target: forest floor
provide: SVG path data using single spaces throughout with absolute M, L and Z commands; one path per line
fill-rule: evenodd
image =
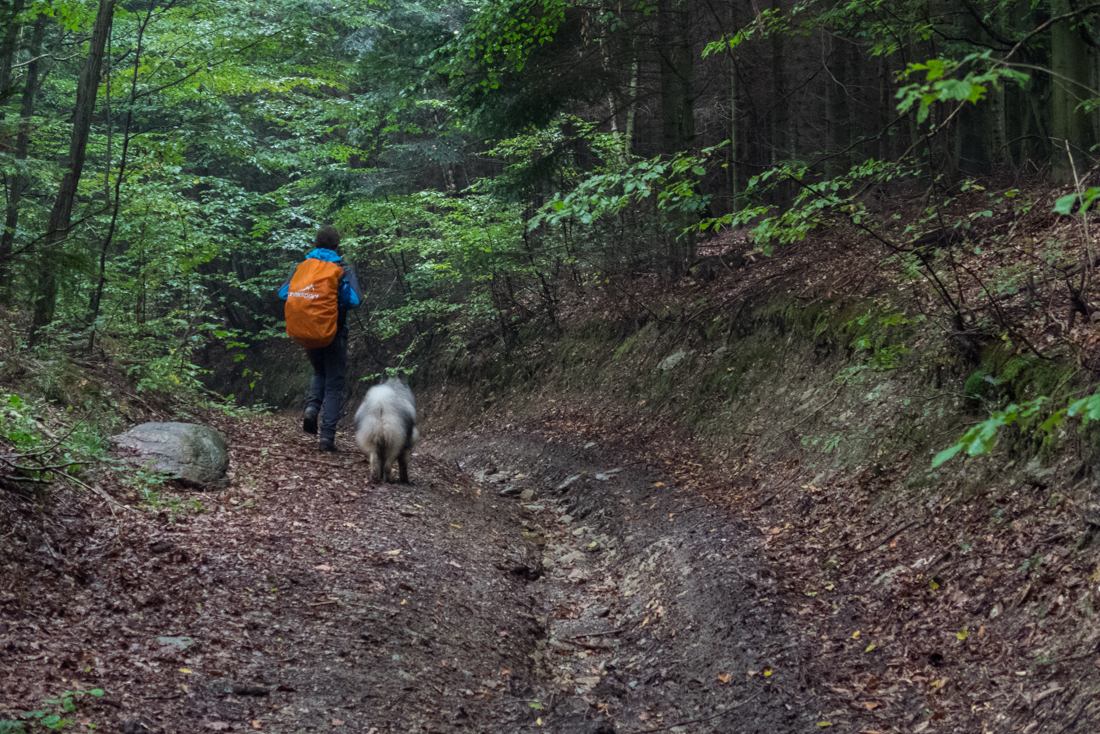
M 7 562 L 0 575 L 0 720 L 21 721 L 34 710 L 60 716 L 74 727 L 126 732 L 293 731 L 805 732 L 849 720 L 801 689 L 807 654 L 760 559 L 761 533 L 691 493 L 677 491 L 674 480 L 622 446 L 587 443 L 565 427 L 537 421 L 493 433 L 469 432 L 425 441 L 412 463 L 412 485 L 369 486 L 365 458 L 345 442 L 343 453 L 323 458 L 291 418 L 271 417 L 241 420 L 214 415 L 208 421 L 230 436 L 231 487 L 210 493 L 170 491 L 129 498 L 114 473 L 98 477 L 105 494 L 51 493 L 45 514 L 36 503 L 0 492 Z
M 636 409 L 626 391 L 570 395 L 551 382 L 480 397 L 481 418 L 471 418 L 471 397 L 423 396 L 426 438 L 412 462 L 412 485 L 369 485 L 365 460 L 343 437 L 341 454 L 323 458 L 292 416 L 233 418 L 211 412 L 202 419 L 230 437 L 230 487 L 207 493 L 125 484 L 119 473 L 101 470 L 89 480 L 100 492 L 58 490 L 28 499 L 0 490 L 0 727 L 33 711 L 65 718 L 71 728 L 126 732 L 257 731 L 641 733 L 653 732 L 1021 732 L 1035 734 L 1095 731 L 1100 715 L 1100 503 L 1092 497 L 1100 471 L 1069 454 L 1034 472 L 998 458 L 980 492 L 965 492 L 962 471 L 917 492 L 905 482 L 921 456 L 902 454 L 830 473 L 811 468 L 795 430 L 843 395 L 826 374 L 829 394 L 781 433 L 791 448 L 763 456 L 747 441 L 716 456 L 667 410 Z M 709 299 L 682 317 L 677 334 L 715 312 L 742 313 L 740 304 L 786 291 L 809 304 L 838 295 L 863 299 L 885 288 L 878 253 L 857 250 L 836 238 L 708 280 L 688 281 L 679 296 Z M 986 300 L 1030 344 L 1079 348 L 1079 365 L 1100 361 L 1100 319 L 1076 318 L 1062 280 L 1048 279 Z M 1027 221 L 997 211 L 979 221 L 987 233 L 1027 231 L 1038 254 L 1044 226 L 1069 238 L 1076 225 L 1039 206 Z M 1027 275 L 1010 247 L 960 253 L 976 273 Z M 574 321 L 617 306 L 611 292 L 601 300 L 576 299 Z M 660 300 L 660 283 L 621 295 L 620 309 Z M 959 279 L 959 302 L 980 303 L 986 285 Z M 913 296 L 918 311 L 934 312 L 933 297 Z M 893 411 L 881 396 L 851 399 Z M 885 423 L 885 417 L 860 413 L 848 420 Z

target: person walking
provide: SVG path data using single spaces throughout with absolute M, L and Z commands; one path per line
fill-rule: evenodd
M 303 262 L 293 268 L 279 291 L 279 297 L 286 302 L 285 310 L 288 335 L 305 349 L 314 373 L 308 390 L 302 425 L 306 433 L 317 434 L 320 416 L 319 452 L 336 452 L 335 435 L 342 407 L 345 380 L 348 330 L 346 323 L 347 311 L 362 303 L 362 293 L 353 267 L 341 259 L 339 234 L 335 227 L 327 225 L 317 230 L 314 248 Z

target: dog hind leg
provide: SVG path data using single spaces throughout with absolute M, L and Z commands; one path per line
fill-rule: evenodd
M 405 448 L 399 456 L 397 460 L 399 472 L 399 481 L 405 484 L 409 484 L 408 471 L 408 466 L 409 450 Z
M 385 441 L 379 441 L 373 448 L 371 455 L 371 473 L 372 481 L 377 484 L 388 478 L 385 465 L 386 457 L 386 448 Z

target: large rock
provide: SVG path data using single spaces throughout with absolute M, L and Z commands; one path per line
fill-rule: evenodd
M 201 487 L 217 487 L 224 478 L 228 467 L 227 442 L 223 434 L 218 431 L 202 425 L 185 423 L 159 423 L 151 422 L 139 425 L 125 433 L 112 437 L 120 455 L 135 464 L 171 473 L 186 483 Z

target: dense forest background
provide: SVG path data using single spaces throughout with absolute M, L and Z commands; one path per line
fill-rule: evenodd
M 699 239 L 751 228 L 748 247 L 766 255 L 826 226 L 844 227 L 882 251 L 883 266 L 911 276 L 934 300 L 948 331 L 987 330 L 998 315 L 974 315 L 947 281 L 952 246 L 975 220 L 975 211 L 957 212 L 958 196 L 996 185 L 1001 204 L 1027 186 L 1071 185 L 1087 206 L 1100 126 L 1100 17 L 1095 6 L 1068 0 L 845 0 L 838 2 L 680 0 L 628 3 L 515 0 L 488 3 L 169 0 L 149 3 L 7 0 L 0 6 L 0 147 L 4 216 L 0 250 L 0 295 L 15 351 L 47 361 L 107 353 L 121 359 L 141 385 L 171 388 L 201 379 L 198 355 L 227 350 L 241 361 L 250 345 L 281 335 L 281 305 L 273 293 L 288 265 L 302 257 L 318 224 L 336 223 L 368 297 L 353 326 L 378 365 L 409 373 L 428 350 L 461 350 L 487 340 L 509 345 L 523 325 L 558 326 L 566 293 L 597 281 L 619 287 L 620 278 L 677 279 L 696 264 Z M 1089 315 L 1087 279 L 1078 283 L 1077 254 L 1067 250 L 1028 264 L 1067 284 L 1077 310 Z M 1006 268 L 992 288 L 1010 291 L 1032 277 Z M 1079 206 L 1074 198 L 1058 204 L 1068 214 Z

